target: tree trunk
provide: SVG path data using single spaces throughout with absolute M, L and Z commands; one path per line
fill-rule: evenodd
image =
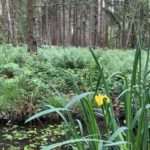
M 42 14 L 41 16 L 42 12 L 42 4 L 41 0 L 38 0 L 34 1 L 33 7 L 34 9 L 33 17 L 34 19 L 34 38 L 36 39 L 37 43 L 38 46 L 41 47 L 41 42 L 42 36 L 41 38 L 42 32 L 41 26 L 42 24 Z
M 9 0 L 6 0 L 6 4 L 8 17 L 8 22 L 9 34 L 10 40 L 9 41 L 13 42 L 13 36 L 12 23 L 10 11 L 10 5 Z
M 95 0 L 95 8 L 94 6 L 95 11 L 94 14 L 95 12 L 94 21 L 94 29 L 93 42 L 93 48 L 95 49 L 96 48 L 97 40 L 98 24 L 98 2 L 99 1 Z
M 30 53 L 35 52 L 37 51 L 37 43 L 34 37 L 34 25 L 33 10 L 33 0 L 27 0 L 27 38 L 28 52 L 32 52 Z
M 12 28 L 12 42 L 13 46 L 17 46 L 18 42 L 18 23 L 19 25 L 18 21 L 19 23 L 18 18 L 19 17 L 18 14 L 19 8 L 18 7 L 19 1 L 17 0 L 10 0 L 10 11 L 11 15 L 10 13 Z
M 123 5 L 123 15 L 122 28 L 122 44 L 121 48 L 124 49 L 126 49 L 126 41 L 127 37 L 126 30 L 126 20 L 127 22 L 126 14 L 128 10 L 127 7 L 129 5 L 128 0 L 124 0 Z
M 71 22 L 72 24 L 72 13 L 71 15 L 72 11 L 72 7 L 73 8 L 71 4 L 71 0 L 69 3 L 69 8 L 68 21 L 68 38 L 67 42 L 68 40 L 68 45 L 71 45 L 71 39 L 72 35 L 71 31 L 72 27 Z
M 134 23 L 132 27 L 131 40 L 131 48 L 134 49 L 135 48 L 136 40 L 136 35 L 135 26 Z
M 2 21 L 2 4 L 1 0 L 0 1 L 0 43 L 2 43 L 3 39 L 3 34 Z
M 72 34 L 72 45 L 75 46 L 76 35 L 75 37 L 76 33 L 75 35 L 76 31 L 76 19 L 75 21 L 76 17 L 75 18 L 76 14 L 75 16 L 76 12 L 76 5 L 74 3 L 73 10 L 73 27 L 72 31 L 73 29 Z
M 65 27 L 66 29 L 65 25 L 66 27 L 65 21 L 66 23 L 65 17 L 66 19 L 65 14 L 65 4 L 64 6 L 65 0 L 62 1 L 62 5 L 63 9 L 62 7 L 63 12 L 62 10 L 63 15 L 62 13 L 63 17 L 63 25 L 62 23 L 63 29 L 63 46 L 65 46 L 66 41 L 65 43 L 66 40 L 65 39 L 66 35 L 65 37 L 66 33 L 65 35 Z
M 48 42 L 45 42 L 49 45 L 51 45 L 51 36 L 50 31 L 51 33 L 50 26 L 50 21 L 49 10 L 49 6 L 46 6 L 46 41 Z
M 103 0 L 101 0 L 100 5 L 100 30 L 99 28 L 100 32 L 99 39 L 99 43 L 100 45 L 98 46 L 102 47 L 103 45 L 103 35 L 102 37 L 103 29 L 103 10 L 102 12 L 103 6 Z
M 46 32 L 47 32 L 46 29 L 46 7 L 48 6 L 43 6 L 42 9 L 42 44 L 47 44 L 47 42 L 46 37 L 47 39 Z

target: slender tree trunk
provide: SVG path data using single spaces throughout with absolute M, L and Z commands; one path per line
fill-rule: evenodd
M 0 15 L 2 18 L 2 0 L 0 0 Z
M 24 28 L 23 30 L 22 17 L 22 5 L 25 6 L 22 4 L 22 0 L 18 0 L 18 5 L 17 9 L 18 7 L 17 19 L 18 17 L 17 22 L 18 20 L 17 29 L 18 29 L 17 32 L 17 41 L 20 46 L 24 43 L 25 39 L 24 41 L 24 36 L 26 35 L 23 34 Z
M 3 33 L 2 20 L 2 4 L 1 0 L 0 1 L 0 43 L 2 43 L 3 39 Z
M 12 42 L 13 46 L 17 46 L 18 44 L 18 23 L 19 25 L 18 21 L 19 23 L 18 16 L 19 18 L 18 14 L 19 8 L 18 9 L 19 1 L 17 0 L 10 0 L 10 7 L 11 11 L 10 9 L 11 14 L 10 17 L 11 17 L 12 29 L 12 35 L 13 37 Z
M 93 47 L 93 42 L 94 40 L 93 41 L 94 37 L 94 28 L 95 24 L 94 26 L 95 22 L 94 15 L 95 15 L 94 10 L 95 12 L 95 8 L 92 4 L 92 6 L 90 6 L 90 15 L 89 28 L 89 39 L 88 46 Z
M 103 46 L 107 47 L 108 43 L 108 22 L 109 24 L 108 20 L 108 17 L 105 13 L 104 18 L 106 19 L 102 21 L 104 21 L 104 39 L 103 37 L 104 41 L 104 45 Z
M 128 4 L 128 0 L 124 0 L 123 5 L 123 15 L 122 28 L 122 44 L 121 48 L 124 49 L 126 49 L 126 38 L 127 40 L 126 33 L 126 14 L 128 10 L 127 7 L 129 3 Z
M 75 46 L 79 46 L 78 39 L 78 6 L 76 1 L 75 10 Z
M 83 23 L 83 33 L 82 31 L 83 37 L 82 41 L 83 45 L 81 46 L 86 46 L 86 18 L 87 20 L 86 15 L 86 9 L 85 11 L 86 8 L 83 4 L 83 21 L 82 19 Z
M 6 4 L 8 17 L 8 23 L 9 33 L 10 37 L 9 35 L 10 39 L 11 40 L 8 40 L 12 42 L 13 40 L 13 36 L 12 23 L 10 12 L 10 3 L 9 2 L 11 1 L 7 0 L 6 0 Z
M 62 5 L 63 9 L 62 7 L 63 12 L 62 10 L 63 16 L 63 25 L 62 23 L 63 27 L 63 46 L 65 46 L 65 40 L 66 42 L 65 38 L 66 38 L 65 34 L 65 30 L 66 26 L 65 28 L 66 24 L 66 22 L 65 24 L 66 20 L 65 17 L 66 19 L 65 14 L 65 4 L 64 6 L 65 0 L 62 1 Z
M 46 6 L 46 37 L 47 41 L 46 39 L 47 42 L 45 42 L 49 45 L 51 45 L 51 36 L 50 31 L 51 33 L 50 26 L 50 21 L 49 10 L 49 6 Z
M 46 31 L 47 33 L 46 28 L 46 7 L 48 6 L 43 6 L 42 9 L 42 44 L 47 44 L 47 43 L 46 37 L 47 39 L 46 35 Z
M 77 18 L 75 17 L 76 15 L 75 15 L 76 14 L 76 5 L 74 4 L 74 7 L 73 7 L 73 29 L 72 29 L 73 31 L 72 32 L 74 32 L 72 33 L 72 45 L 75 46 L 75 40 L 76 40 L 75 35 L 76 35 L 75 33 L 76 33 L 76 20 L 75 19 Z M 74 2 L 75 3 L 75 2 Z
M 136 34 L 134 22 L 132 26 L 131 40 L 131 48 L 134 49 L 135 48 L 136 38 Z
M 125 44 L 125 49 L 129 48 L 128 47 L 129 42 L 132 31 L 132 27 L 134 23 L 134 19 L 135 15 L 134 17 L 136 10 L 132 10 L 134 11 L 132 20 L 131 21 L 128 28 L 127 36 Z
M 103 32 L 103 10 L 102 12 L 103 4 L 103 0 L 101 0 L 100 5 L 100 33 L 99 38 L 100 42 L 99 43 L 100 45 L 98 46 L 102 47 L 103 45 L 103 34 L 102 36 Z
M 71 24 L 72 18 L 71 11 L 72 13 L 72 9 L 71 0 L 69 3 L 69 14 L 68 18 L 69 16 L 68 20 L 69 18 L 68 29 L 68 45 L 71 45 L 71 39 L 72 35 L 71 31 L 72 25 Z
M 81 8 L 81 12 L 80 25 L 80 35 L 81 39 L 80 40 L 80 46 L 82 46 L 82 48 L 84 44 L 83 40 L 84 30 L 84 5 L 82 5 Z
M 95 49 L 96 48 L 97 40 L 98 24 L 98 2 L 99 1 L 95 0 L 95 13 L 94 20 L 95 18 L 94 22 L 95 21 L 94 25 L 94 29 L 93 42 L 93 48 Z
M 42 14 L 41 16 L 42 12 L 42 8 L 41 10 L 42 7 L 41 0 L 35 0 L 33 4 L 34 14 L 33 12 L 34 24 L 34 38 L 36 39 L 37 43 L 38 46 L 41 47 L 41 34 L 42 30 L 41 32 L 42 18 Z
M 27 0 L 27 18 L 28 16 L 27 23 L 27 38 L 28 52 L 32 52 L 30 53 L 35 52 L 37 51 L 37 43 L 34 37 L 34 25 L 33 10 L 33 0 Z

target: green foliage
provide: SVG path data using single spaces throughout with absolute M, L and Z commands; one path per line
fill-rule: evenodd
M 121 127 L 114 113 L 112 99 L 110 99 L 110 93 L 109 86 L 106 79 L 104 71 L 101 64 L 99 62 L 95 53 L 91 49 L 91 52 L 97 66 L 97 69 L 100 75 L 98 78 L 95 90 L 94 95 L 98 94 L 98 87 L 103 85 L 103 91 L 107 96 L 110 101 L 106 103 L 104 102 L 98 109 L 94 108 L 93 103 L 93 94 L 91 98 L 91 92 L 83 93 L 75 97 L 70 101 L 68 103 L 64 108 L 56 108 L 48 105 L 49 109 L 48 109 L 36 114 L 27 120 L 26 122 L 28 122 L 49 113 L 56 112 L 60 116 L 67 126 L 70 133 L 70 137 L 65 141 L 60 142 L 43 147 L 43 150 L 49 150 L 66 145 L 75 146 L 79 150 L 90 149 L 88 150 L 111 149 L 131 150 L 135 150 L 148 149 L 150 144 L 148 143 L 150 138 L 148 133 L 149 129 L 149 108 L 150 110 L 149 91 L 150 87 L 147 83 L 147 79 L 149 72 L 148 64 L 149 62 L 149 53 L 150 49 L 148 49 L 147 54 L 144 70 L 142 73 L 141 45 L 139 44 L 135 53 L 135 54 L 131 76 L 130 80 L 126 74 L 122 74 L 121 76 L 124 80 L 125 86 L 123 93 L 125 93 L 124 103 L 123 101 L 126 122 L 125 125 L 127 127 Z M 81 119 L 76 120 L 71 116 L 73 104 L 80 102 L 82 110 L 82 115 Z M 103 117 L 105 124 L 105 134 L 104 138 L 100 133 L 104 130 L 98 122 L 97 122 L 95 114 L 101 113 Z M 78 122 L 79 132 L 76 128 L 76 121 Z M 83 129 L 87 131 L 84 136 Z M 67 117 L 63 114 L 64 110 L 67 115 Z
M 19 69 L 20 71 L 19 65 L 14 63 L 7 63 L 9 64 L 1 65 L 0 68 L 0 74 L 3 74 L 1 75 L 7 78 L 12 78 L 16 75 L 19 74 Z
M 10 45 L 1 45 L 0 50 L 0 110 L 7 110 L 10 114 L 14 109 L 24 105 L 21 112 L 16 109 L 17 113 L 22 113 L 18 116 L 25 116 L 30 114 L 36 112 L 35 108 L 50 104 L 56 107 L 64 106 L 69 98 L 77 93 L 81 93 L 87 91 L 93 91 L 95 87 L 99 73 L 97 70 L 97 67 L 89 51 L 85 48 L 69 48 L 53 47 L 43 46 L 42 48 L 38 49 L 38 53 L 35 55 L 31 55 L 26 52 L 26 47 L 18 47 L 14 48 Z M 95 53 L 97 58 L 103 68 L 109 86 L 112 94 L 118 95 L 122 90 L 123 83 L 123 79 L 117 74 L 113 76 L 111 75 L 115 72 L 119 72 L 125 74 L 130 77 L 132 70 L 134 51 L 105 50 L 105 51 L 96 48 Z M 146 56 L 144 50 L 141 59 L 145 61 Z M 98 88 L 99 91 L 103 91 L 104 86 L 100 85 Z M 24 113 L 27 107 L 31 107 L 30 112 Z M 26 106 L 28 102 L 31 106 Z

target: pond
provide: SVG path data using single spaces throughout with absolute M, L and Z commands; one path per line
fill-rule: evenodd
M 64 123 L 61 123 L 57 124 L 52 124 L 54 125 L 48 124 L 41 125 L 43 124 L 36 125 L 13 125 L 8 125 L 10 124 L 5 125 L 1 124 L 0 127 L 0 150 L 38 150 L 42 148 L 42 146 L 50 145 L 50 144 L 64 140 L 66 132 Z

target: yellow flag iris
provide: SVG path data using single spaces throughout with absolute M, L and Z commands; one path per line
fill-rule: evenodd
M 103 105 L 103 104 L 105 100 L 107 104 L 110 103 L 110 99 L 105 95 L 101 94 L 98 95 L 97 96 L 96 94 L 95 99 L 98 105 L 99 106 Z
M 110 99 L 105 95 L 103 96 L 103 100 L 105 100 L 107 104 L 110 103 Z
M 103 96 L 102 95 L 99 95 L 95 96 L 95 99 L 97 103 L 99 106 L 103 105 Z

